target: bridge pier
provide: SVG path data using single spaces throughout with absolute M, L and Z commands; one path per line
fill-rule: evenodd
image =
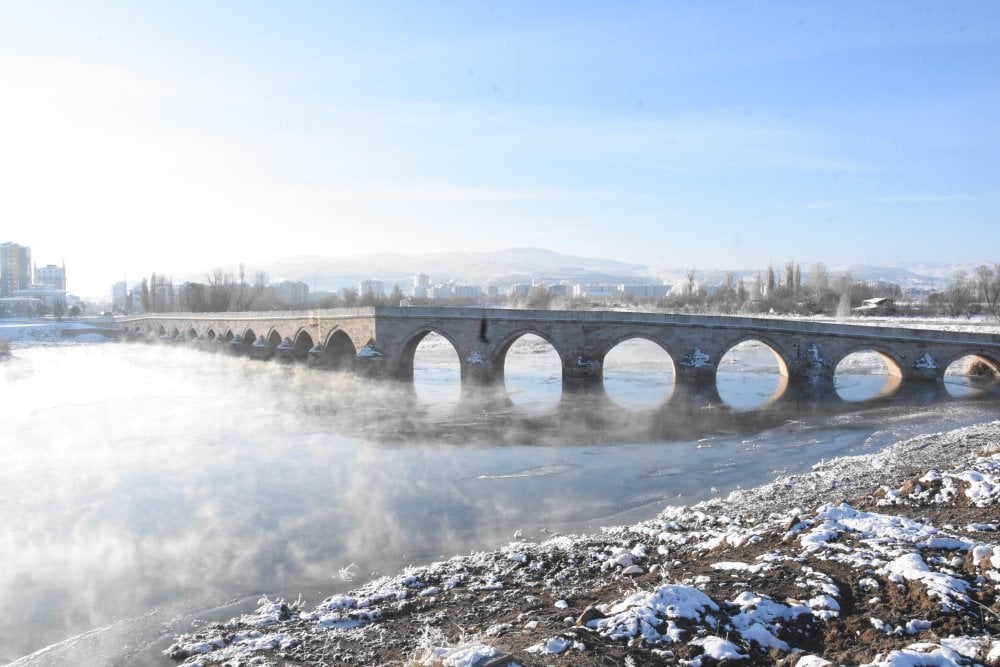
M 491 359 L 490 355 L 478 346 L 474 346 L 470 349 L 458 351 L 460 362 L 460 373 L 463 390 L 469 390 L 475 392 L 482 390 L 490 390 L 502 386 L 502 371 L 498 371 L 495 361 Z
M 564 392 L 581 394 L 586 393 L 592 394 L 604 392 L 603 380 L 603 360 L 595 355 L 577 351 L 570 359 L 562 359 L 562 385 Z

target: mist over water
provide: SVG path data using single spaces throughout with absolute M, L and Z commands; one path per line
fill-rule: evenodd
M 703 400 L 674 386 L 672 361 L 659 350 L 631 340 L 606 359 L 604 396 L 562 396 L 558 358 L 543 340 L 526 337 L 515 344 L 506 366 L 506 392 L 488 396 L 462 395 L 454 349 L 431 336 L 418 350 L 412 387 L 272 362 L 265 363 L 167 346 L 118 345 L 27 347 L 0 368 L 0 517 L 0 663 L 51 647 L 23 663 L 171 664 L 157 653 L 173 635 L 222 604 L 227 617 L 264 592 L 315 601 L 352 585 L 337 573 L 354 563 L 359 580 L 414 564 L 505 544 L 519 528 L 529 540 L 648 517 L 670 502 L 687 504 L 808 467 L 824 457 L 866 452 L 908 435 L 995 417 L 997 400 L 956 400 L 946 392 L 873 400 L 775 398 L 773 372 L 751 362 L 759 351 L 749 350 L 719 374 L 718 394 Z M 837 380 L 848 384 L 886 381 L 866 368 Z

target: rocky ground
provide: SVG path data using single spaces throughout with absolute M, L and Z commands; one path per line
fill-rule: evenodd
M 257 611 L 223 624 L 207 624 L 177 639 L 166 654 L 185 665 L 442 665 L 459 667 L 556 665 L 773 664 L 812 667 L 825 664 L 878 665 L 1000 665 L 1000 539 L 1000 422 L 907 440 L 876 454 L 828 461 L 810 472 L 691 507 L 670 507 L 653 520 L 588 536 L 558 536 L 541 543 L 515 541 L 503 549 L 419 567 L 369 583 L 347 595 L 334 596 L 313 607 L 263 598 Z

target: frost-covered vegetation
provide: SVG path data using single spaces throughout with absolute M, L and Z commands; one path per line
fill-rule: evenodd
M 375 580 L 350 593 L 332 596 L 313 608 L 264 598 L 255 612 L 178 637 L 166 654 L 187 665 L 250 665 L 272 658 L 298 664 L 522 665 L 685 664 L 827 665 L 854 664 L 875 666 L 1000 664 L 1000 615 L 997 611 L 1000 561 L 996 514 L 1000 498 L 1000 421 L 986 425 L 912 439 L 873 455 L 828 461 L 807 473 L 689 507 L 668 507 L 655 519 L 589 536 L 557 536 L 541 543 L 516 541 L 499 550 L 458 557 Z

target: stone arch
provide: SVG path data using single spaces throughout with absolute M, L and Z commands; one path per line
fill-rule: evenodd
M 523 328 L 511 332 L 503 337 L 496 348 L 494 366 L 496 377 L 499 383 L 503 384 L 505 376 L 505 366 L 510 348 L 521 338 L 526 335 L 534 335 L 544 340 L 555 350 L 560 360 L 562 374 L 564 378 L 568 361 L 567 353 L 563 350 L 552 336 L 538 329 L 532 328 Z
M 871 352 L 878 356 L 884 363 L 888 373 L 891 377 L 902 378 L 904 374 L 904 361 L 898 353 L 889 348 L 877 343 L 861 343 L 845 349 L 842 353 L 831 359 L 831 365 L 835 370 L 843 360 L 854 354 L 866 352 Z
M 313 348 L 315 344 L 310 334 L 302 327 L 296 334 L 293 341 L 292 350 L 292 357 L 297 360 L 304 359 L 308 356 L 309 350 Z
M 399 379 L 412 382 L 414 375 L 414 358 L 417 348 L 427 335 L 434 333 L 447 340 L 454 350 L 459 360 L 461 376 L 465 376 L 465 365 L 461 359 L 458 346 L 453 338 L 444 330 L 431 326 L 425 326 L 417 329 L 405 336 L 397 349 L 397 375 Z
M 349 334 L 341 328 L 337 328 L 329 333 L 323 346 L 321 357 L 323 365 L 338 370 L 353 370 L 357 357 L 357 349 Z
M 650 334 L 643 332 L 631 332 L 622 335 L 612 340 L 603 351 L 600 359 L 602 363 L 605 357 L 620 344 L 633 340 L 646 340 L 656 345 L 668 355 L 676 370 L 676 366 L 678 357 L 673 347 L 669 342 Z
M 774 340 L 757 332 L 753 332 L 740 335 L 727 341 L 720 349 L 714 374 L 714 389 L 720 400 L 733 409 L 739 411 L 750 411 L 765 408 L 781 400 L 786 394 L 791 374 L 791 361 L 783 347 Z M 744 370 L 734 374 L 738 379 L 728 376 L 730 370 L 726 361 L 729 355 L 744 343 L 754 343 L 762 345 L 773 357 L 777 371 L 777 379 L 772 387 L 768 386 L 772 379 L 764 379 L 771 374 L 758 371 Z M 759 380 L 754 380 L 755 375 Z
M 992 355 L 979 350 L 966 350 L 951 354 L 943 359 L 938 368 L 939 374 L 942 378 L 947 369 L 955 362 L 966 357 L 970 358 L 971 362 L 979 366 L 979 372 L 977 373 L 975 369 L 971 369 L 973 374 L 984 374 L 983 371 L 992 373 L 995 377 L 1000 378 L 1000 354 Z
M 842 399 L 850 401 L 864 401 L 884 398 L 895 394 L 900 388 L 904 375 L 904 360 L 898 353 L 885 346 L 875 343 L 866 342 L 847 347 L 831 360 L 831 365 L 837 393 Z M 882 363 L 888 377 L 885 383 L 880 387 L 870 387 L 866 388 L 862 385 L 855 387 L 842 385 L 843 375 L 851 376 L 850 368 L 841 368 L 842 364 L 852 356 L 866 353 L 873 353 Z M 858 376 L 868 375 L 855 371 L 853 375 Z M 877 376 L 882 374 L 877 373 L 872 375 Z M 838 373 L 842 374 L 839 380 Z
M 197 331 L 193 326 L 186 331 L 186 338 L 188 342 L 193 341 L 197 339 L 199 335 Z
M 210 341 L 214 341 L 216 338 L 216 333 L 211 326 L 207 330 L 205 336 L 206 340 Z
M 624 334 L 612 340 L 600 355 L 600 381 L 609 399 L 617 405 L 623 405 L 632 410 L 648 410 L 669 401 L 677 386 L 677 361 L 669 343 L 651 334 L 642 331 Z M 669 371 L 662 366 L 662 359 L 644 358 L 641 363 L 637 361 L 617 360 L 615 352 L 620 346 L 635 341 L 643 341 L 655 347 L 669 362 Z M 650 367 L 650 362 L 659 365 L 659 372 Z
M 783 347 L 775 341 L 767 336 L 756 333 L 744 334 L 732 339 L 721 346 L 721 352 L 718 358 L 720 361 L 736 346 L 746 342 L 754 342 L 761 343 L 773 353 L 781 376 L 787 379 L 790 374 L 790 368 L 792 363 Z

